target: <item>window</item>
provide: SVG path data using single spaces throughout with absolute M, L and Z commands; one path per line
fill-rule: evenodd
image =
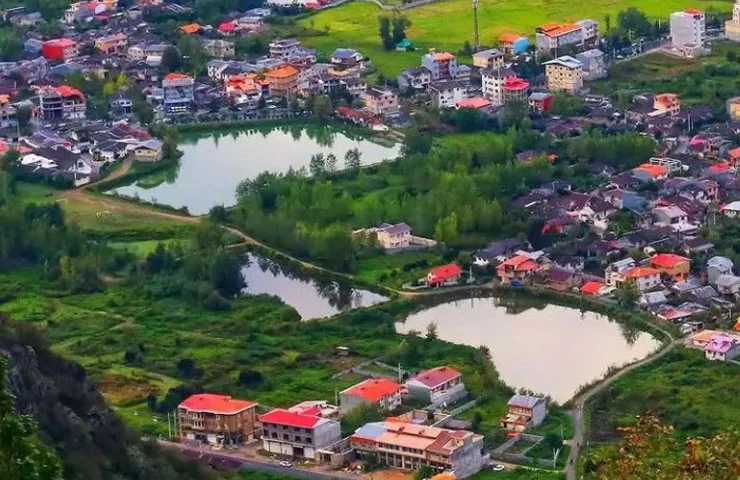
M 305 443 L 307 444 L 311 444 L 312 443 L 312 439 L 310 437 L 306 437 L 305 439 Z
M 299 442 L 299 444 L 302 440 L 303 439 L 299 436 L 295 436 L 295 442 Z
M 278 437 L 278 436 L 276 432 L 272 432 L 271 434 L 271 438 L 277 439 Z
M 289 435 L 287 434 L 283 434 L 283 440 L 289 440 Z

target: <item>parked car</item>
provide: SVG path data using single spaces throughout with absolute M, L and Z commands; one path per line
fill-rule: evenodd
M 505 466 L 501 464 L 493 464 L 492 466 L 492 470 L 495 472 L 501 472 L 505 470 Z
M 289 468 L 293 466 L 291 462 L 287 461 L 282 461 L 278 464 L 282 467 Z

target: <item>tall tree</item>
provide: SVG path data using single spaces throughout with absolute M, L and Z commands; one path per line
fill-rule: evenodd
M 162 54 L 161 65 L 162 70 L 166 73 L 175 72 L 179 70 L 182 66 L 182 60 L 181 55 L 177 48 L 173 46 L 169 46 L 164 49 Z
M 380 16 L 379 19 L 379 35 L 383 46 L 386 50 L 390 50 L 394 48 L 393 37 L 391 31 L 391 19 L 386 16 Z
M 349 150 L 345 153 L 345 168 L 349 170 L 359 170 L 361 163 L 361 153 L 358 148 L 354 148 Z

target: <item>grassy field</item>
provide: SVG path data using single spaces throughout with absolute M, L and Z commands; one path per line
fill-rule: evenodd
M 533 470 L 522 468 L 511 471 L 495 472 L 488 470 L 482 471 L 471 477 L 471 480 L 563 480 L 566 478 L 564 474 L 559 472 L 553 472 L 541 470 Z
M 618 426 L 633 423 L 635 415 L 650 412 L 660 417 L 665 423 L 673 425 L 680 436 L 711 436 L 721 430 L 740 429 L 740 409 L 736 400 L 740 394 L 740 386 L 737 381 L 740 369 L 738 365 L 707 361 L 701 351 L 679 348 L 648 366 L 636 370 L 618 380 L 594 401 L 591 417 L 591 436 L 595 441 L 615 439 L 615 431 Z
M 731 42 L 715 42 L 710 56 L 694 59 L 681 59 L 661 53 L 653 53 L 637 59 L 617 64 L 610 69 L 608 79 L 596 82 L 591 85 L 593 92 L 611 94 L 622 91 L 627 93 L 640 91 L 671 92 L 679 94 L 684 104 L 710 104 L 723 107 L 725 101 L 740 90 L 740 81 L 738 74 L 740 63 L 728 61 L 726 56 L 729 51 L 740 55 L 740 46 Z
M 303 26 L 311 26 L 320 31 L 329 28 L 328 35 L 307 38 L 306 42 L 320 50 L 324 54 L 330 54 L 336 47 L 353 47 L 369 56 L 384 75 L 394 76 L 407 67 L 419 65 L 421 53 L 430 47 L 457 52 L 461 50 L 465 41 L 472 41 L 473 31 L 471 2 L 467 0 L 441 0 L 433 4 L 409 10 L 404 13 L 412 23 L 406 34 L 417 46 L 417 52 L 390 52 L 383 49 L 379 41 L 377 17 L 384 12 L 374 4 L 354 2 L 336 8 L 325 10 L 302 21 Z M 636 7 L 644 11 L 649 17 L 667 21 L 671 12 L 690 7 L 706 9 L 712 7 L 721 11 L 731 11 L 731 2 L 712 0 L 599 0 L 590 1 L 546 0 L 525 0 L 517 2 L 498 0 L 480 2 L 479 15 L 479 25 L 481 41 L 484 45 L 492 45 L 501 33 L 518 33 L 531 36 L 536 26 L 553 21 L 573 21 L 585 18 L 592 18 L 603 23 L 604 14 L 610 13 L 614 20 L 618 11 L 631 7 Z

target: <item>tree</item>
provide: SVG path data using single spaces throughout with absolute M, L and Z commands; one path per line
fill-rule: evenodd
M 427 465 L 420 468 L 415 472 L 413 476 L 414 480 L 423 480 L 428 479 L 434 476 L 435 472 L 431 467 Z
M 586 110 L 585 101 L 580 97 L 560 92 L 555 94 L 550 109 L 550 113 L 553 115 L 557 115 L 567 117 L 577 116 L 583 114 Z
M 631 7 L 626 10 L 620 11 L 617 18 L 620 28 L 627 32 L 631 32 L 637 36 L 650 36 L 652 32 L 652 25 L 645 14 L 641 11 L 634 7 Z
M 166 73 L 177 72 L 182 66 L 182 60 L 181 55 L 179 51 L 175 46 L 169 46 L 165 48 L 162 54 L 161 65 L 162 70 Z
M 524 122 L 528 117 L 528 105 L 522 101 L 512 101 L 505 104 L 503 109 L 500 121 L 502 128 L 507 129 L 511 127 L 519 127 L 523 126 Z
M 326 171 L 326 161 L 324 156 L 322 153 L 318 153 L 311 156 L 309 164 L 309 170 L 312 176 L 317 177 L 322 174 Z
M 605 31 L 608 32 L 611 30 L 611 15 L 608 13 L 607 12 L 604 16 Z
M 254 387 L 261 386 L 264 382 L 264 377 L 260 371 L 249 369 L 241 370 L 238 378 L 239 384 L 249 387 Z
M 196 77 L 205 70 L 207 59 L 208 61 L 208 56 L 201 42 L 197 37 L 191 36 L 183 36 L 178 44 L 178 48 L 181 53 L 187 71 Z
M 331 115 L 333 110 L 331 100 L 326 96 L 322 95 L 314 98 L 312 106 L 312 110 L 315 117 L 319 119 L 326 119 Z
M 406 38 L 405 28 L 410 25 L 410 21 L 404 16 L 400 14 L 395 14 L 392 20 L 392 35 L 391 33 L 393 47 L 400 42 Z
M 383 47 L 387 50 L 392 50 L 394 46 L 393 38 L 391 32 L 391 21 L 389 17 L 385 16 L 381 16 L 379 19 L 379 34 Z
M 337 161 L 337 157 L 332 153 L 330 153 L 326 156 L 325 163 L 325 167 L 327 172 L 332 172 L 336 170 Z
M 459 236 L 458 225 L 458 219 L 457 214 L 454 212 L 446 217 L 439 219 L 435 227 L 434 234 L 434 238 L 439 242 L 444 243 L 449 245 L 457 242 Z
M 562 447 L 563 441 L 559 434 L 555 433 L 548 433 L 543 440 L 545 445 L 553 452 L 553 457 L 560 448 Z
M 430 134 L 416 130 L 411 130 L 406 135 L 404 139 L 403 150 L 404 154 L 413 154 L 415 153 L 425 155 L 429 153 L 432 147 L 433 140 Z
M 0 59 L 7 61 L 15 61 L 20 57 L 23 51 L 23 45 L 21 41 L 22 36 L 17 33 L 14 28 L 0 28 Z
M 636 280 L 632 278 L 627 278 L 621 285 L 618 289 L 617 294 L 618 300 L 620 304 L 626 307 L 630 307 L 634 305 L 638 300 L 640 295 L 638 287 Z
M 437 328 L 437 324 L 434 322 L 430 322 L 427 326 L 427 332 L 426 339 L 432 341 L 438 339 Z
M 354 148 L 349 150 L 345 153 L 345 169 L 352 170 L 356 171 L 360 169 L 361 165 L 361 153 L 358 148 Z

